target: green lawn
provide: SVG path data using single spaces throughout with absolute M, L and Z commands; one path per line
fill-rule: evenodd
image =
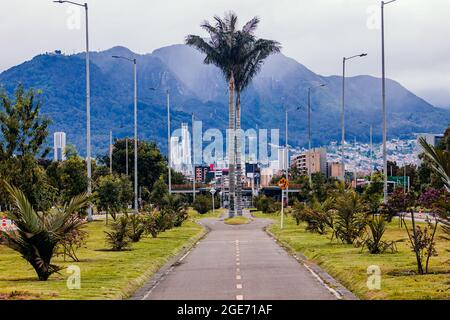
M 241 225 L 250 223 L 250 221 L 248 218 L 240 216 L 236 216 L 232 218 L 225 219 L 225 223 L 229 225 Z
M 350 245 L 339 244 L 330 242 L 330 234 L 323 236 L 305 231 L 305 225 L 296 226 L 294 219 L 290 217 L 285 217 L 285 228 L 281 231 L 279 221 L 281 216 L 255 213 L 255 216 L 275 219 L 276 223 L 268 228 L 279 240 L 294 252 L 301 252 L 309 259 L 315 262 L 349 289 L 362 299 L 450 299 L 450 255 L 448 241 L 442 239 L 438 233 L 436 240 L 438 255 L 430 259 L 430 268 L 431 274 L 421 276 L 416 274 L 416 265 L 414 253 L 411 251 L 405 230 L 399 228 L 398 221 L 391 222 L 385 234 L 385 240 L 404 240 L 397 244 L 398 253 L 392 254 L 388 253 L 379 255 L 372 255 Z M 368 289 L 366 283 L 368 278 L 367 268 L 372 265 L 378 265 L 381 269 L 381 290 L 372 291 Z
M 182 250 L 182 248 L 195 242 L 203 235 L 204 229 L 195 222 L 197 215 L 191 212 L 190 219 L 184 223 L 182 227 L 170 230 L 159 235 L 157 239 L 146 237 L 132 246 L 132 251 L 116 252 L 104 251 L 107 247 L 104 233 L 106 229 L 104 221 L 98 221 L 87 224 L 86 230 L 90 233 L 86 248 L 80 249 L 78 255 L 81 260 L 79 263 L 65 262 L 60 258 L 56 258 L 52 262 L 60 266 L 77 265 L 81 270 L 81 290 L 69 290 L 66 285 L 68 275 L 65 268 L 59 274 L 55 274 L 46 282 L 37 281 L 35 272 L 30 265 L 21 258 L 19 254 L 4 246 L 0 246 L 0 298 L 53 299 L 120 299 L 127 298 L 172 257 Z
M 190 208 L 189 211 L 189 215 L 194 218 L 196 219 L 211 218 L 220 218 L 226 211 L 227 213 L 227 209 L 218 209 L 214 210 L 214 214 L 212 210 L 208 212 L 205 214 L 200 214 L 196 211 L 194 209 Z

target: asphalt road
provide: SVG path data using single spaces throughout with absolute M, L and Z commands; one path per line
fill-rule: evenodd
M 141 299 L 150 300 L 306 300 L 328 300 L 336 298 L 314 275 L 292 257 L 269 236 L 263 231 L 263 227 L 270 223 L 270 220 L 256 219 L 248 225 L 234 226 L 226 225 L 223 221 L 212 219 L 206 219 L 199 222 L 211 229 L 209 234 L 193 249 L 172 266 L 160 280 L 154 283 L 143 292 Z

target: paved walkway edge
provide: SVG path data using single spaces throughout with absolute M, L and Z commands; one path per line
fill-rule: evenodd
M 201 225 L 198 220 L 197 223 L 203 227 L 203 231 L 198 238 L 191 243 L 186 246 L 177 254 L 172 258 L 162 267 L 133 294 L 130 296 L 129 300 L 145 300 L 145 299 L 157 284 L 163 280 L 167 274 L 171 272 L 175 265 L 181 262 L 198 244 L 210 231 L 208 227 L 202 224 Z
M 292 256 L 301 264 L 325 287 L 339 300 L 359 300 L 358 297 L 346 288 L 330 275 L 319 266 L 307 259 L 307 257 L 300 253 L 295 251 L 292 247 L 278 240 L 278 239 L 273 233 L 268 230 L 269 226 L 265 227 L 264 231 L 278 243 L 286 252 Z

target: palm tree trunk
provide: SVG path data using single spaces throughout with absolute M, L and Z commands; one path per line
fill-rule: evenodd
M 241 99 L 240 101 L 241 93 L 239 89 L 236 94 L 236 213 L 238 216 L 242 216 L 242 170 L 241 157 L 242 159 L 241 150 L 241 108 Z
M 228 142 L 229 144 L 228 149 L 229 171 L 229 216 L 230 218 L 235 216 L 235 117 L 234 94 L 235 86 L 233 73 L 229 81 L 229 121 Z

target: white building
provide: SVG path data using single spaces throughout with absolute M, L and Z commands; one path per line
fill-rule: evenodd
M 54 135 L 54 161 L 62 161 L 66 160 L 65 150 L 66 148 L 66 133 L 64 132 L 55 132 Z
M 171 137 L 171 164 L 172 168 L 179 172 L 183 173 L 184 175 L 188 175 L 193 173 L 192 165 L 191 146 L 191 139 L 187 122 L 182 124 L 181 131 L 181 135 Z

